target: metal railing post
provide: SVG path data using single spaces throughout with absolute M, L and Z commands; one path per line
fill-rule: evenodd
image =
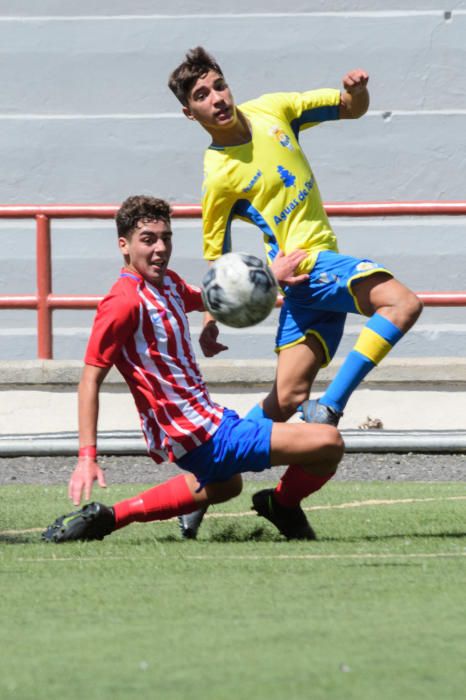
M 36 215 L 36 260 L 37 282 L 37 325 L 38 359 L 52 359 L 53 355 L 52 330 L 52 311 L 48 303 L 52 288 L 51 236 L 50 235 L 50 218 L 42 214 Z

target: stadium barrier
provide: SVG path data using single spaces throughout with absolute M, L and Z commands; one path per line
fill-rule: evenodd
M 342 430 L 345 443 L 345 452 L 350 453 L 396 453 L 400 454 L 411 453 L 434 454 L 466 454 L 466 431 L 454 430 L 431 431 L 427 430 L 402 431 L 398 430 Z M 58 432 L 54 433 L 12 434 L 0 435 L 0 457 L 76 456 L 79 444 L 77 432 Z M 131 431 L 99 431 L 98 436 L 99 455 L 130 455 L 147 456 L 147 446 L 140 431 Z
M 58 295 L 53 293 L 52 284 L 52 259 L 51 224 L 53 219 L 112 219 L 118 209 L 118 205 L 0 205 L 0 219 L 36 219 L 36 293 L 27 295 L 0 295 L 0 309 L 28 309 L 37 311 L 37 359 L 53 359 L 53 311 L 57 309 L 72 309 L 79 310 L 95 308 L 102 297 L 94 295 Z M 442 202 L 424 201 L 418 202 L 325 203 L 325 210 L 330 217 L 377 217 L 466 215 L 466 201 L 446 201 Z M 443 307 L 466 306 L 466 291 L 436 292 L 415 292 L 426 306 Z M 173 218 L 201 218 L 201 205 L 172 204 Z M 281 299 L 277 299 L 278 306 Z

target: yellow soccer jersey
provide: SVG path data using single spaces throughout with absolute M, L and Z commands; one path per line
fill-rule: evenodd
M 318 252 L 322 250 L 337 250 L 336 239 L 324 209 L 318 187 L 307 159 L 299 144 L 299 132 L 322 122 L 339 118 L 340 91 L 331 89 L 321 89 L 300 93 L 282 93 L 268 94 L 238 106 L 251 123 L 252 141 L 238 146 L 224 147 L 211 146 L 206 150 L 204 162 L 205 175 L 202 201 L 204 240 L 204 257 L 210 261 L 231 250 L 231 222 L 236 217 L 254 224 L 261 229 L 268 259 L 272 261 L 279 250 L 289 253 L 298 248 L 309 250 L 309 255 L 299 267 L 299 272 L 308 272 L 312 267 Z

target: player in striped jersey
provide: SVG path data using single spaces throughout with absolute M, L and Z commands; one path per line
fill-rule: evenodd
M 100 386 L 110 368 L 114 365 L 124 377 L 133 395 L 140 417 L 149 455 L 158 463 L 167 459 L 178 464 L 185 473 L 110 508 L 99 503 L 88 504 L 80 510 L 60 518 L 43 533 L 43 539 L 56 542 L 78 539 L 98 539 L 132 522 L 158 520 L 192 512 L 236 496 L 242 488 L 241 472 L 262 470 L 291 461 L 297 465 L 295 479 L 316 491 L 335 471 L 344 449 L 338 429 L 330 426 L 273 423 L 270 419 L 245 420 L 212 400 L 198 367 L 191 343 L 187 313 L 194 310 L 203 311 L 202 293 L 168 268 L 172 247 L 169 205 L 165 201 L 137 195 L 124 201 L 116 217 L 120 249 L 126 261 L 118 280 L 99 305 L 85 356 L 85 363 L 79 387 L 79 459 L 69 483 L 69 497 L 78 506 L 83 495 L 89 500 L 95 479 L 104 488 L 104 475 L 97 461 L 97 432 Z M 275 502 L 270 489 L 254 494 L 253 506 L 259 514 L 267 518 L 288 538 L 314 539 L 315 535 L 299 504 L 281 505 Z M 288 265 L 284 260 L 275 270 L 279 276 Z

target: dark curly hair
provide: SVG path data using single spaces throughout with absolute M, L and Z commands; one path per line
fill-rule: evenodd
M 170 206 L 165 200 L 159 199 L 151 196 L 139 195 L 128 197 L 122 204 L 115 217 L 119 237 L 130 239 L 133 231 L 136 227 L 139 221 L 156 221 L 163 220 L 170 224 Z
M 188 51 L 184 61 L 170 74 L 168 85 L 177 98 L 184 106 L 188 106 L 188 100 L 189 94 L 194 85 L 199 78 L 205 75 L 210 71 L 214 71 L 223 77 L 223 73 L 220 67 L 214 58 L 202 47 L 199 46 Z

